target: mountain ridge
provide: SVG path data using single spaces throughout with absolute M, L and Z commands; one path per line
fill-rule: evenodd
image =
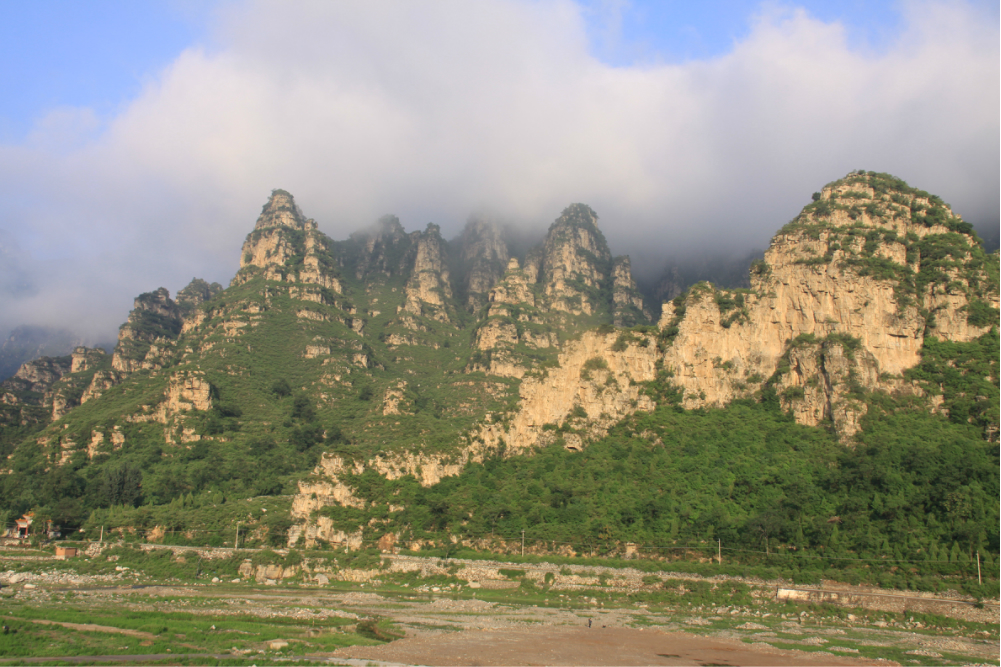
M 18 482 L 17 475 L 68 476 L 84 508 L 104 506 L 99 477 L 114 465 L 140 465 L 144 500 L 159 505 L 190 491 L 215 489 L 235 495 L 294 491 L 290 542 L 345 541 L 351 536 L 322 514 L 326 507 L 369 507 L 351 480 L 369 470 L 388 481 L 410 476 L 429 488 L 474 463 L 555 446 L 580 453 L 629 417 L 665 406 L 688 410 L 717 409 L 743 400 L 771 404 L 800 424 L 830 429 L 846 446 L 853 446 L 879 396 L 911 401 L 932 413 L 978 425 L 987 441 L 997 439 L 996 364 L 988 366 L 983 397 L 949 394 L 927 364 L 936 341 L 969 346 L 997 329 L 997 257 L 984 254 L 970 228 L 940 200 L 881 173 L 855 172 L 823 188 L 801 214 L 777 233 L 763 260 L 751 266 L 749 289 L 728 290 L 701 283 L 665 304 L 656 324 L 633 279 L 628 257 L 613 257 L 590 207 L 572 203 L 552 225 L 542 244 L 516 257 L 495 224 L 471 219 L 460 238 L 446 242 L 436 224 L 408 234 L 392 215 L 340 242 L 325 236 L 285 190 L 274 190 L 241 248 L 241 267 L 226 290 L 196 279 L 173 300 L 164 288 L 138 296 L 112 355 L 79 348 L 72 358 L 23 365 L 25 383 L 51 366 L 62 370 L 31 386 L 3 383 L 6 500 L 19 508 L 38 505 L 42 495 Z M 973 366 L 955 366 L 960 374 L 974 375 Z

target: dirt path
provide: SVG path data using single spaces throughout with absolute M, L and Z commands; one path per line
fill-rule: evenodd
M 356 658 L 433 666 L 474 665 L 720 665 L 775 666 L 794 665 L 886 665 L 895 663 L 848 658 L 830 654 L 780 650 L 764 645 L 678 633 L 668 633 L 653 629 L 562 627 L 541 626 L 531 628 L 496 630 L 472 630 L 418 637 L 408 637 L 389 644 L 373 647 L 351 647 L 339 650 L 333 655 L 337 658 Z
M 22 622 L 29 622 L 42 625 L 49 625 L 58 626 L 80 631 L 104 632 L 111 633 L 122 634 L 150 640 L 156 640 L 157 636 L 151 633 L 140 631 L 93 624 L 84 624 L 61 622 L 39 619 L 27 619 L 11 616 L 2 616 L 6 620 L 12 620 Z

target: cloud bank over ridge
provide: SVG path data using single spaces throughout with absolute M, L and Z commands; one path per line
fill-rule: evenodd
M 218 15 L 211 43 L 186 50 L 117 115 L 101 124 L 90 109 L 54 109 L 22 144 L 0 146 L 0 257 L 17 256 L 17 271 L 0 271 L 0 330 L 22 323 L 56 324 L 103 336 L 124 319 L 134 295 L 164 285 L 175 291 L 195 275 L 225 283 L 238 267 L 240 243 L 272 188 L 286 188 L 330 236 L 341 239 L 385 213 L 397 213 L 408 230 L 439 222 L 447 236 L 456 235 L 471 211 L 489 208 L 506 219 L 544 229 L 569 202 L 584 201 L 596 209 L 615 253 L 632 253 L 637 264 L 708 247 L 739 251 L 762 246 L 823 184 L 857 168 L 887 171 L 940 195 L 973 224 L 997 224 L 999 203 L 999 32 L 977 9 L 957 3 L 906 3 L 902 32 L 875 51 L 852 46 L 844 26 L 820 21 L 795 8 L 765 7 L 730 53 L 708 60 L 630 67 L 610 67 L 591 55 L 582 8 L 570 2 L 493 2 L 476 3 L 254 2 L 226 5 Z

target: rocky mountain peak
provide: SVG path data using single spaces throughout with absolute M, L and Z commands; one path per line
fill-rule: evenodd
M 486 303 L 487 294 L 503 275 L 510 256 L 509 249 L 497 226 L 489 218 L 477 217 L 469 219 L 458 240 L 462 289 L 466 294 L 466 304 L 468 309 L 474 312 L 482 308 Z
M 551 225 L 543 247 L 542 260 L 542 280 L 545 294 L 551 301 L 551 308 L 574 314 L 592 314 L 598 307 L 595 291 L 610 278 L 612 256 L 605 239 L 597 225 L 598 215 L 589 207 L 583 204 L 572 204 L 564 210 L 561 216 Z
M 169 290 L 163 287 L 159 287 L 156 291 L 140 294 L 134 301 L 134 311 L 144 311 L 164 317 L 171 317 L 176 316 L 177 307 L 175 302 L 171 299 Z
M 315 284 L 339 293 L 342 289 L 339 279 L 339 271 L 332 261 L 328 247 L 329 239 L 317 229 L 315 221 L 305 218 L 290 194 L 282 190 L 274 190 L 255 226 L 244 242 L 241 257 L 241 269 L 230 285 L 236 286 L 261 273 L 269 280 L 284 282 L 297 282 Z M 192 290 L 205 292 L 203 285 L 196 285 Z
M 447 300 L 452 298 L 447 261 L 447 253 L 446 244 L 440 233 L 440 226 L 429 222 L 424 232 L 413 234 L 416 250 L 410 279 L 406 287 L 406 302 L 401 308 L 412 314 L 427 316 L 440 321 L 449 321 L 444 309 Z
M 212 298 L 217 294 L 222 291 L 223 287 L 218 283 L 209 283 L 203 279 L 193 278 L 191 282 L 177 293 L 176 302 L 182 309 L 189 310 Z
M 58 356 L 66 354 L 80 343 L 79 337 L 68 330 L 32 325 L 22 325 L 13 329 L 8 337 L 0 346 L 0 381 L 13 375 L 24 362 L 43 356 Z
M 379 273 L 389 276 L 405 270 L 412 240 L 406 233 L 397 216 L 393 215 L 382 216 L 373 226 L 350 235 L 351 240 L 356 246 L 353 256 L 348 259 L 354 263 L 356 276 L 360 281 L 370 274 Z
M 180 333 L 183 325 L 182 312 L 166 288 L 161 287 L 155 291 L 139 295 L 134 302 L 134 308 L 131 312 L 126 323 L 119 329 L 119 340 L 112 359 L 113 370 L 129 373 L 138 370 L 158 367 L 157 359 L 163 352 L 163 345 L 175 340 Z
M 631 262 L 629 256 L 621 256 L 614 259 L 612 272 L 613 294 L 613 325 L 620 327 L 625 327 L 649 323 L 651 316 L 648 310 L 644 307 L 644 302 L 631 272 Z
M 301 230 L 317 229 L 315 221 L 306 218 L 295 202 L 293 196 L 285 190 L 274 189 L 267 203 L 263 206 L 262 211 L 255 224 L 255 229 L 264 229 L 274 227 L 286 227 Z

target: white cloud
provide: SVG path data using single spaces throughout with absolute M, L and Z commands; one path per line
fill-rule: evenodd
M 225 282 L 236 269 L 242 239 L 272 187 L 288 188 L 327 234 L 340 239 L 385 212 L 396 212 L 411 230 L 433 220 L 454 234 L 471 210 L 485 206 L 543 227 L 570 201 L 586 201 L 598 211 L 615 252 L 669 253 L 698 244 L 761 245 L 825 183 L 857 168 L 888 171 L 942 196 L 971 221 L 998 219 L 999 74 L 998 29 L 964 4 L 906 4 L 904 31 L 878 52 L 854 51 L 840 25 L 823 23 L 798 10 L 767 8 L 732 52 L 708 61 L 634 68 L 608 67 L 590 55 L 581 9 L 569 2 L 310 2 L 230 4 L 221 14 L 213 46 L 188 49 L 98 134 L 88 110 L 63 110 L 41 123 L 25 145 L 0 147 L 0 195 L 8 205 L 0 225 L 33 259 L 34 296 L 4 296 L 0 327 L 41 320 L 104 330 L 123 319 L 134 295 L 164 285 L 176 290 L 194 275 Z

